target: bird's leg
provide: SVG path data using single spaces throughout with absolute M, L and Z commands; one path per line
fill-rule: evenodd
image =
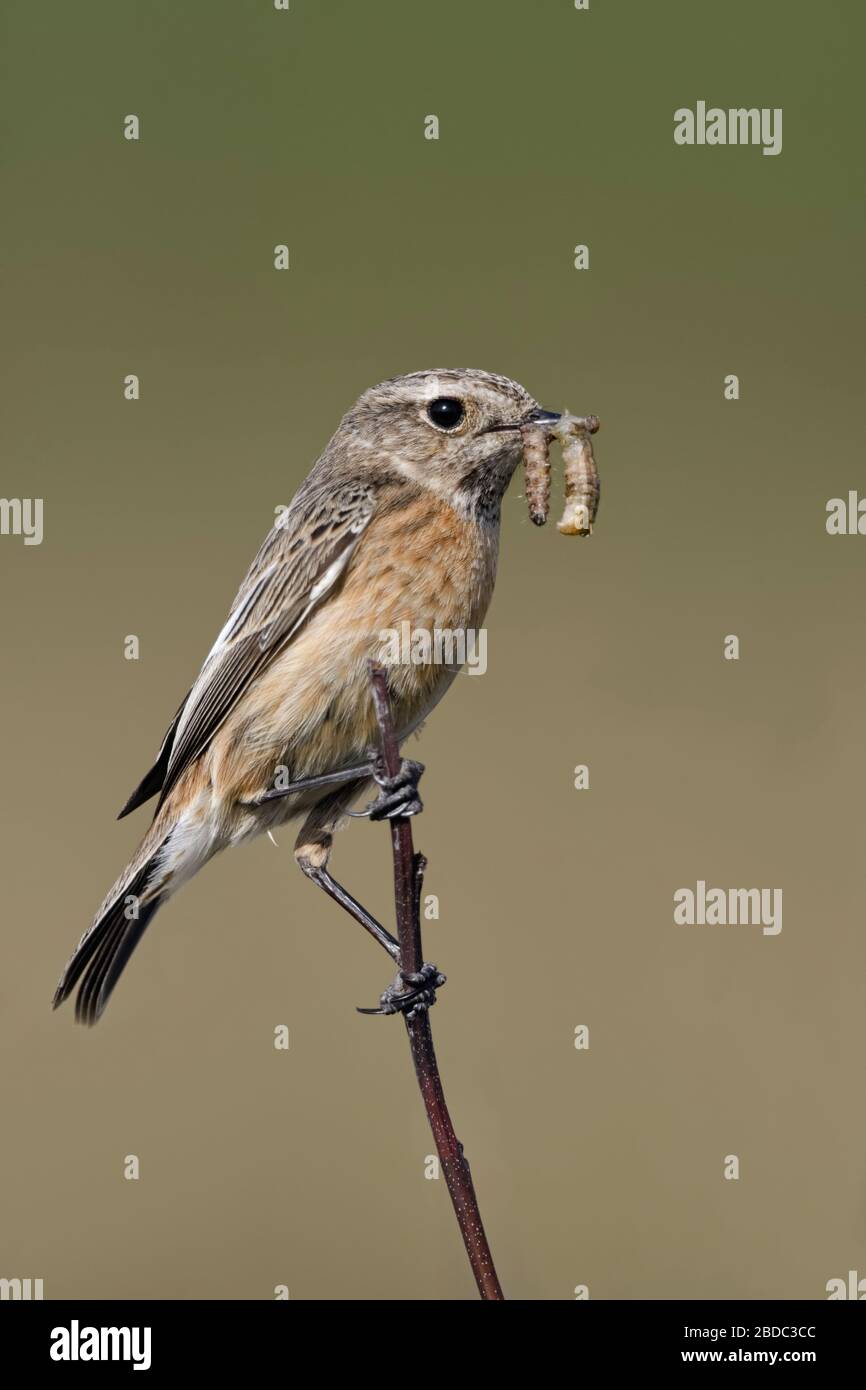
M 297 837 L 294 852 L 297 863 L 306 876 L 333 899 L 385 949 L 395 963 L 399 964 L 400 949 L 398 941 L 329 873 L 328 864 L 336 826 L 357 791 L 357 785 L 338 788 L 320 801 L 312 808 Z
M 403 1011 L 411 1021 L 418 1013 L 431 1007 L 436 999 L 436 989 L 446 983 L 446 978 L 434 964 L 425 962 L 419 972 L 410 972 L 399 969 L 393 981 L 380 996 L 379 1007 L 372 1009 L 357 1009 L 361 1013 L 371 1015 L 388 1015 Z M 307 877 L 321 888 L 375 939 L 399 966 L 400 952 L 399 943 L 330 873 L 326 867 L 316 864 L 311 858 L 296 854 L 298 864 Z
M 399 773 L 394 777 L 387 777 L 378 756 L 371 753 L 369 762 L 361 765 L 294 781 L 284 786 L 271 787 L 245 805 L 256 807 L 308 790 L 373 777 L 379 788 L 379 797 L 362 811 L 348 813 L 355 818 L 367 818 L 374 821 L 418 814 L 424 809 L 418 793 L 418 782 L 425 769 L 423 764 L 403 758 Z
M 354 792 L 352 788 L 340 788 L 312 809 L 298 836 L 295 847 L 295 859 L 305 875 L 331 897 L 385 949 L 398 968 L 393 981 L 382 994 L 377 1009 L 359 1009 L 361 1013 L 383 1015 L 404 1012 L 410 1020 L 435 1002 L 435 990 L 445 982 L 445 978 L 433 963 L 424 962 L 418 972 L 405 971 L 400 967 L 400 943 L 330 873 L 327 866 L 333 840 L 334 827 Z M 421 764 L 413 764 L 407 772 L 386 780 L 385 795 L 389 797 L 401 790 L 389 784 L 399 783 L 403 790 L 417 788 L 417 780 L 423 770 Z M 423 856 L 417 856 L 413 891 L 417 908 L 420 903 L 424 864 Z M 381 765 L 376 759 L 372 766 L 377 782 L 382 772 Z
M 380 996 L 379 1006 L 374 1009 L 361 1009 L 357 1011 L 369 1015 L 388 1015 L 402 1012 L 410 1023 L 436 1003 L 436 990 L 446 983 L 446 976 L 432 963 L 424 962 L 417 972 L 400 969 L 392 982 Z M 426 860 L 423 855 L 414 855 L 413 883 L 414 913 L 419 914 Z
M 281 787 L 272 787 L 250 802 L 245 804 L 255 807 L 267 804 L 271 801 L 289 796 L 305 790 L 361 779 L 368 779 L 374 775 L 374 769 L 370 763 L 333 772 L 301 779 Z
M 309 858 L 296 854 L 298 864 L 307 877 L 321 888 L 366 930 L 389 954 L 395 962 L 399 962 L 399 943 L 329 872 L 326 867 L 316 864 Z

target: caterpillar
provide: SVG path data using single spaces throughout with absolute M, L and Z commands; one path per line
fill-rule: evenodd
M 600 483 L 592 448 L 591 435 L 599 429 L 598 417 L 592 416 L 574 416 L 567 412 L 555 421 L 543 424 L 533 423 L 523 428 L 523 457 L 525 473 L 525 494 L 530 518 L 535 525 L 543 525 L 548 517 L 551 480 L 549 453 L 551 438 L 560 443 L 564 467 L 565 507 L 557 528 L 561 533 L 571 535 L 591 535 L 599 504 Z
M 550 434 L 547 425 L 530 425 L 523 429 L 523 454 L 525 474 L 525 494 L 530 518 L 535 525 L 543 525 L 547 520 L 549 507 L 551 480 L 549 457 Z
M 554 424 L 551 432 L 560 442 L 564 467 L 565 491 L 565 507 L 557 528 L 564 535 L 591 535 L 598 508 L 600 493 L 600 483 L 592 448 L 591 435 L 599 429 L 599 422 L 596 416 L 578 417 L 565 416 Z

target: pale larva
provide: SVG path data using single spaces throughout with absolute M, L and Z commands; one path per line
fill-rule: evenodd
M 556 526 L 561 533 L 571 535 L 590 535 L 598 508 L 600 493 L 600 482 L 592 450 L 591 435 L 599 429 L 599 422 L 596 416 L 578 417 L 565 415 L 551 426 L 550 433 L 560 442 L 564 466 L 565 492 L 565 505 L 562 517 Z
M 572 535 L 591 535 L 599 503 L 600 483 L 592 449 L 591 436 L 600 427 L 596 416 L 574 416 L 567 412 L 554 421 L 525 425 L 522 432 L 525 475 L 525 492 L 530 518 L 537 525 L 543 525 L 547 519 L 550 499 L 551 477 L 549 450 L 551 439 L 555 439 L 560 443 L 564 465 L 565 503 L 563 514 L 556 526 L 561 533 Z

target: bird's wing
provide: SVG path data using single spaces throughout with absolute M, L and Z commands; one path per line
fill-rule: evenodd
M 162 788 L 171 753 L 174 738 L 190 692 L 188 692 L 181 703 L 165 735 L 153 765 L 129 797 L 116 818 L 121 819 L 146 802 Z
M 375 491 L 372 485 L 355 484 L 331 491 L 326 500 L 303 490 L 269 533 L 238 592 L 228 618 L 165 739 L 156 766 L 140 786 L 151 795 L 161 787 L 153 783 L 163 762 L 164 768 L 158 810 L 185 770 L 198 758 L 254 680 L 288 644 L 308 617 L 337 586 L 375 509 Z

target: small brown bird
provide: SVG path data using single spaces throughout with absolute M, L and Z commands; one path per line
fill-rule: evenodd
M 534 420 L 555 420 L 558 413 L 541 410 L 525 388 L 508 378 L 472 369 L 414 372 L 372 387 L 349 410 L 292 502 L 268 534 L 239 590 L 224 626 L 167 731 L 155 763 L 120 812 L 122 817 L 160 793 L 154 820 L 132 860 L 113 886 L 63 972 L 53 1000 L 56 1008 L 80 981 L 75 1017 L 89 1024 L 100 1018 L 117 980 L 156 910 L 218 851 L 305 814 L 294 852 L 303 871 L 350 910 L 359 908 L 326 868 L 334 830 L 359 792 L 378 782 L 380 798 L 365 812 L 375 819 L 417 813 L 420 765 L 405 759 L 398 779 L 374 774 L 377 727 L 370 697 L 368 662 L 381 658 L 383 631 L 472 631 L 480 628 L 492 594 L 497 561 L 501 500 L 522 454 L 521 427 Z M 389 685 L 395 724 L 401 740 L 419 726 L 452 682 L 457 668 L 432 661 L 391 665 Z M 382 929 L 371 919 L 363 924 L 381 939 Z

